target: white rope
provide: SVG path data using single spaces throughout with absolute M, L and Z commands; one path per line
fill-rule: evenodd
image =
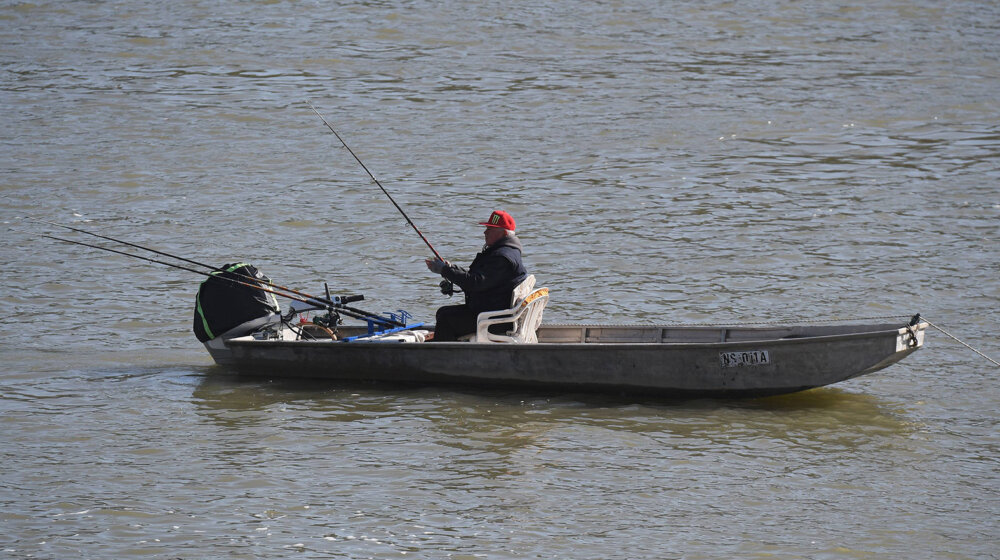
M 971 346 L 945 330 L 939 326 L 932 323 L 925 318 L 921 317 L 921 320 L 928 323 L 928 324 L 966 347 L 999 367 L 1000 367 L 1000 362 L 997 361 Z

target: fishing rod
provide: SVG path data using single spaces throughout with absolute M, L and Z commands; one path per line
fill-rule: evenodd
M 262 287 L 263 282 L 256 284 L 241 281 L 237 279 L 225 276 L 218 276 L 212 273 L 202 271 L 172 263 L 138 255 L 106 247 L 46 234 L 39 234 L 42 237 L 110 252 L 157 264 L 159 264 L 178 269 L 209 277 L 217 277 L 239 285 L 250 287 L 312 305 L 319 303 L 316 299 L 312 301 L 274 290 Z
M 252 279 L 254 283 L 245 282 L 229 277 L 224 274 L 220 275 L 202 271 L 187 267 L 106 247 L 46 234 L 39 234 L 42 237 L 110 252 L 149 262 L 187 271 L 212 278 L 220 278 L 235 284 L 256 289 L 313 306 L 320 304 L 324 307 L 328 308 L 332 306 L 337 308 L 339 312 L 357 319 L 374 319 L 393 326 L 404 327 L 403 323 L 367 312 L 335 303 L 328 299 L 302 294 L 305 297 L 299 297 L 292 294 L 263 287 L 264 282 L 256 279 Z M 233 274 L 240 277 L 250 278 L 246 276 Z
M 405 212 L 367 167 L 347 144 L 335 129 L 330 125 L 322 114 L 308 101 L 307 102 L 310 108 L 320 117 L 323 122 L 334 134 L 343 145 L 368 174 L 371 178 L 388 198 L 432 252 L 437 259 L 443 261 L 444 260 Z
M 129 246 L 154 253 L 163 256 L 171 258 L 213 270 L 219 270 L 220 268 L 216 267 L 193 260 L 135 244 L 130 242 L 102 235 L 78 228 L 66 225 L 32 217 L 27 217 L 28 220 L 49 225 L 63 228 Z
M 256 283 L 265 284 L 275 289 L 285 291 L 312 300 L 311 304 L 321 303 L 325 306 L 335 306 L 362 315 L 367 315 L 373 318 L 381 318 L 380 316 L 358 309 L 347 307 L 343 304 L 363 300 L 363 295 L 345 296 L 335 296 L 331 298 L 324 298 L 305 293 L 297 290 L 252 277 L 241 273 L 232 274 L 246 278 Z M 125 245 L 206 268 L 215 271 L 221 270 L 221 268 L 147 247 L 78 228 L 46 220 L 29 217 L 29 220 L 67 229 Z M 202 274 L 203 272 L 178 266 L 178 268 Z M 142 259 L 143 257 L 111 250 L 118 253 Z M 85 244 L 86 246 L 110 250 L 100 246 Z M 153 260 L 151 261 L 169 266 L 173 264 Z M 75 243 L 74 241 L 54 237 L 52 238 Z M 296 298 L 291 298 L 300 301 L 306 301 Z

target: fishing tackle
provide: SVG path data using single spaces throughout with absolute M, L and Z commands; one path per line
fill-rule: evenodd
M 200 267 L 211 268 L 213 272 L 207 272 L 176 264 L 97 245 L 41 233 L 42 237 L 119 254 L 125 256 L 190 272 L 211 278 L 219 278 L 234 284 L 261 290 L 261 291 L 319 308 L 328 309 L 336 308 L 339 312 L 353 318 L 374 321 L 387 326 L 404 327 L 405 325 L 385 317 L 348 306 L 341 302 L 362 301 L 363 295 L 329 297 L 324 298 L 276 285 L 258 278 L 234 274 L 220 274 L 221 268 L 198 263 Z M 43 222 L 85 233 L 191 263 L 198 262 L 167 254 L 159 251 L 67 226 L 43 221 Z
M 327 298 L 318 297 L 290 288 L 275 284 L 265 279 L 251 277 L 240 274 L 233 274 L 251 283 L 239 282 L 230 277 L 225 280 L 253 287 L 267 286 L 271 289 L 260 288 L 267 292 L 285 297 L 292 300 L 325 308 L 332 306 L 350 312 L 349 316 L 360 319 L 373 318 L 377 320 L 386 320 L 381 316 L 358 309 L 347 307 L 345 304 L 365 299 L 363 295 L 336 296 L 331 297 L 327 286 L 326 291 Z M 221 271 L 221 267 L 216 267 L 200 262 L 122 240 L 66 225 L 34 218 L 28 218 L 29 220 L 71 230 L 178 260 L 217 272 Z M 103 250 L 208 276 L 212 274 L 166 262 L 148 258 L 100 246 L 80 242 L 49 235 L 43 235 L 43 237 Z M 288 294 L 293 294 L 300 297 L 294 297 Z

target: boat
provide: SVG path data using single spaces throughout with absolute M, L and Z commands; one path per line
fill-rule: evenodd
M 543 311 L 549 299 L 549 288 L 535 286 L 535 276 L 529 275 L 513 290 L 510 309 L 479 313 L 476 333 L 456 342 L 433 341 L 434 326 L 408 322 L 411 317 L 405 312 L 376 315 L 347 305 L 364 299 L 363 295 L 333 297 L 295 296 L 284 315 L 270 292 L 276 287 L 252 265 L 241 263 L 223 267 L 202 284 L 196 299 L 194 330 L 216 363 L 239 374 L 284 378 L 302 378 L 418 384 L 463 384 L 484 387 L 540 387 L 575 392 L 633 393 L 684 398 L 695 396 L 743 397 L 779 395 L 833 384 L 886 368 L 922 347 L 928 323 L 915 314 L 908 322 L 785 326 L 730 326 L 542 324 Z M 365 325 L 344 326 L 342 315 L 365 321 Z M 498 334 L 491 326 L 505 325 Z
M 565 324 L 539 325 L 535 331 L 536 343 L 502 343 L 487 341 L 430 342 L 433 326 L 418 325 L 372 332 L 372 326 L 338 326 L 336 336 L 326 327 L 280 322 L 237 336 L 221 336 L 204 343 L 216 364 L 241 375 L 415 384 L 462 384 L 480 387 L 541 388 L 572 392 L 655 395 L 673 398 L 710 397 L 759 397 L 791 393 L 834 384 L 884 369 L 923 347 L 927 324 L 917 314 L 909 322 L 786 326 L 700 326 Z M 319 336 L 307 335 L 307 325 Z

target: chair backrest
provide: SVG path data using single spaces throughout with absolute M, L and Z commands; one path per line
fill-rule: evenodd
M 525 279 L 515 287 L 512 293 L 511 306 L 512 309 L 517 307 L 533 290 L 536 280 L 534 275 L 527 275 Z
M 523 301 L 521 305 L 526 307 L 518 321 L 515 324 L 515 329 L 511 335 L 516 341 L 523 343 L 537 343 L 537 330 L 541 323 L 544 309 L 549 299 L 549 289 L 544 287 L 532 291 Z

